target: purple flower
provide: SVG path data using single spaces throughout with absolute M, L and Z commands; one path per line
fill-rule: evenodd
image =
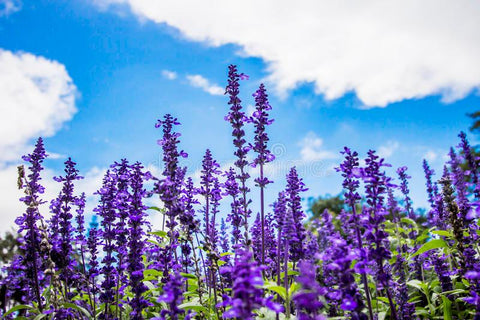
M 415 219 L 415 215 L 411 204 L 411 200 L 409 196 L 409 192 L 408 183 L 407 179 L 410 179 L 411 177 L 407 175 L 406 170 L 407 172 L 407 167 L 404 166 L 397 169 L 397 173 L 401 182 L 400 187 L 401 192 L 404 196 L 404 200 L 405 210 L 407 214 L 410 219 Z
M 461 142 L 459 146 L 462 149 L 464 158 L 468 164 L 469 170 L 466 172 L 470 175 L 471 182 L 472 187 L 473 185 L 475 197 L 480 200 L 480 186 L 478 174 L 479 166 L 479 160 L 472 151 L 472 149 L 468 141 L 464 132 L 460 132 L 459 137 L 461 138 Z
M 54 177 L 55 181 L 59 182 L 63 182 L 63 187 L 58 197 L 54 202 L 57 206 L 51 221 L 58 223 L 58 234 L 52 233 L 50 237 L 53 243 L 52 254 L 52 259 L 61 272 L 60 277 L 66 284 L 67 288 L 73 284 L 76 280 L 75 270 L 76 262 L 72 257 L 74 250 L 72 245 L 73 239 L 73 233 L 75 230 L 72 225 L 73 216 L 71 206 L 77 204 L 83 206 L 82 200 L 79 203 L 78 197 L 74 196 L 74 182 L 84 178 L 78 175 L 78 171 L 75 167 L 76 164 L 69 157 L 65 163 L 65 177 Z
M 262 83 L 258 90 L 253 94 L 256 104 L 256 109 L 248 120 L 253 123 L 255 127 L 254 145 L 250 147 L 256 152 L 257 156 L 253 161 L 252 166 L 256 167 L 258 165 L 260 168 L 260 176 L 255 179 L 256 184 L 260 189 L 260 236 L 261 234 L 260 243 L 260 256 L 262 265 L 265 265 L 265 214 L 265 201 L 264 190 L 267 184 L 273 182 L 264 176 L 264 165 L 269 162 L 273 161 L 275 157 L 267 148 L 267 143 L 269 140 L 266 130 L 266 126 L 272 124 L 274 119 L 269 119 L 268 113 L 271 109 L 266 91 L 264 86 Z
M 254 310 L 262 307 L 266 307 L 274 311 L 281 312 L 281 306 L 274 303 L 268 298 L 263 298 L 263 290 L 260 288 L 263 284 L 261 269 L 252 258 L 252 254 L 249 250 L 238 249 L 233 267 L 225 267 L 232 275 L 233 282 L 232 291 L 232 297 L 225 296 L 223 302 L 218 306 L 225 306 L 229 307 L 223 314 L 223 318 L 237 318 L 247 320 L 254 320 Z
M 165 302 L 168 306 L 168 310 L 162 310 L 160 319 L 164 320 L 168 319 L 173 320 L 178 320 L 180 315 L 184 314 L 184 310 L 177 308 L 182 303 L 183 299 L 182 286 L 183 283 L 182 278 L 179 273 L 175 271 L 175 272 L 169 274 L 166 282 L 163 288 L 163 294 L 159 297 L 158 302 Z
M 212 230 L 210 212 L 211 214 L 213 203 L 218 202 L 221 198 L 221 194 L 219 188 L 217 174 L 218 176 L 221 172 L 219 169 L 219 164 L 213 158 L 210 150 L 207 148 L 202 162 L 202 166 L 200 182 L 201 187 L 196 192 L 201 195 L 205 198 L 205 204 L 203 208 L 205 227 L 205 236 L 207 237 L 211 236 Z M 217 184 L 215 187 L 215 183 Z
M 341 309 L 350 313 L 352 319 L 367 319 L 367 316 L 362 312 L 364 305 L 362 301 L 362 297 L 355 282 L 354 273 L 352 266 L 353 261 L 359 260 L 358 250 L 354 250 L 346 241 L 339 236 L 336 231 L 329 236 L 330 245 L 324 255 L 326 259 L 324 268 L 326 283 L 331 288 L 325 292 L 327 300 L 331 301 L 333 305 L 339 305 Z
M 117 249 L 115 243 L 116 240 L 115 223 L 117 217 L 116 214 L 115 202 L 116 198 L 116 176 L 109 171 L 107 171 L 104 177 L 102 187 L 96 192 L 100 197 L 100 203 L 94 210 L 102 219 L 101 224 L 102 228 L 100 235 L 103 241 L 103 249 L 104 253 L 102 261 L 101 273 L 103 277 L 103 280 L 101 284 L 102 291 L 100 295 L 100 301 L 106 305 L 105 310 L 108 310 L 115 300 L 115 289 L 117 285 L 116 279 L 117 279 L 116 269 L 115 267 L 117 263 L 116 254 Z M 102 316 L 106 319 L 112 319 L 108 311 Z
M 163 178 L 155 183 L 154 191 L 158 194 L 165 207 L 164 225 L 162 230 L 166 224 L 168 231 L 168 235 L 169 241 L 168 245 L 160 250 L 160 255 L 158 263 L 163 268 L 164 276 L 166 276 L 169 270 L 173 267 L 174 261 L 174 253 L 178 245 L 179 233 L 177 229 L 177 224 L 178 218 L 184 211 L 184 204 L 182 200 L 182 189 L 184 185 L 184 179 L 186 172 L 186 168 L 179 167 L 179 157 L 185 157 L 188 155 L 183 151 L 178 151 L 178 147 L 180 134 L 174 131 L 174 126 L 181 124 L 169 114 L 166 114 L 163 120 L 158 120 L 156 127 L 162 127 L 163 133 L 160 145 L 162 146 L 164 167 L 163 174 Z
M 450 159 L 449 163 L 451 168 L 451 179 L 455 187 L 456 193 L 457 203 L 460 210 L 461 219 L 465 222 L 467 214 L 470 210 L 471 206 L 469 202 L 467 194 L 468 194 L 467 189 L 465 177 L 465 173 L 460 166 L 460 160 L 457 156 L 454 149 L 452 147 L 449 153 Z
M 290 252 L 292 261 L 297 262 L 303 259 L 305 255 L 305 246 L 306 232 L 303 223 L 303 219 L 305 218 L 305 214 L 302 208 L 300 193 L 308 190 L 305 186 L 301 178 L 299 177 L 295 167 L 293 167 L 287 175 L 287 186 L 285 191 L 287 198 L 286 200 L 287 208 L 293 220 L 293 224 L 295 232 L 295 237 L 290 240 Z
M 242 236 L 240 228 L 245 223 L 243 221 L 244 217 L 242 214 L 242 202 L 239 195 L 240 193 L 239 186 L 236 180 L 236 176 L 235 171 L 231 166 L 229 170 L 224 173 L 226 180 L 223 186 L 224 190 L 223 196 L 231 196 L 231 209 L 227 216 L 226 221 L 231 223 L 232 227 L 232 244 L 235 246 L 242 242 Z
M 147 195 L 143 186 L 143 182 L 145 178 L 145 174 L 142 170 L 143 166 L 137 162 L 131 168 L 131 173 L 129 176 L 129 183 L 131 187 L 130 209 L 128 215 L 128 263 L 129 283 L 131 290 L 134 295 L 130 302 L 130 306 L 132 307 L 132 311 L 130 315 L 131 319 L 143 319 L 142 310 L 148 306 L 148 302 L 141 296 L 147 290 L 147 287 L 142 283 L 144 266 L 142 260 L 142 255 L 145 250 L 145 227 L 149 225 L 146 219 L 147 215 L 145 211 L 147 207 L 143 203 L 143 198 Z
M 373 150 L 369 150 L 368 155 L 365 161 L 366 165 L 364 172 L 365 174 L 364 179 L 367 198 L 366 202 L 368 206 L 364 209 L 368 219 L 364 235 L 369 245 L 368 255 L 371 260 L 375 262 L 377 270 L 376 277 L 378 288 L 385 289 L 392 313 L 392 317 L 396 319 L 395 309 L 390 290 L 391 275 L 389 271 L 385 266 L 383 261 L 388 261 L 391 257 L 390 245 L 387 234 L 384 229 L 384 224 L 386 212 L 384 205 L 384 199 L 387 188 L 392 186 L 390 180 L 380 168 L 390 165 L 384 164 L 384 159 L 378 157 Z
M 300 275 L 296 278 L 297 282 L 301 285 L 301 290 L 294 294 L 293 299 L 294 302 L 298 311 L 296 316 L 300 319 L 309 320 L 316 320 L 320 314 L 321 310 L 324 306 L 323 302 L 321 301 L 321 297 L 325 295 L 327 289 L 322 287 L 316 280 L 316 274 L 317 266 L 306 260 L 299 262 L 299 271 Z
M 248 218 L 250 217 L 251 211 L 248 206 L 252 200 L 247 199 L 247 195 L 250 190 L 247 186 L 247 181 L 250 177 L 244 168 L 249 164 L 246 157 L 251 146 L 246 145 L 245 134 L 243 127 L 245 122 L 247 121 L 247 118 L 242 110 L 241 101 L 238 96 L 239 94 L 239 80 L 243 79 L 242 74 L 238 74 L 237 67 L 234 65 L 229 65 L 228 82 L 225 93 L 229 95 L 229 99 L 230 111 L 225 118 L 225 120 L 229 121 L 233 129 L 232 134 L 233 138 L 233 143 L 236 149 L 234 154 L 237 158 L 235 165 L 239 171 L 236 176 L 236 178 L 239 183 L 239 190 L 241 194 L 240 199 L 241 203 L 239 214 L 243 216 L 243 222 L 245 229 L 244 239 L 247 244 L 248 242 Z
M 193 263 L 190 256 L 192 252 L 192 248 L 190 244 L 193 243 L 193 236 L 199 229 L 199 221 L 195 217 L 195 212 L 194 205 L 200 203 L 196 198 L 195 200 L 196 189 L 194 186 L 192 178 L 188 177 L 186 181 L 185 185 L 182 191 L 182 195 L 181 200 L 183 209 L 179 216 L 179 221 L 182 228 L 183 232 L 181 239 L 180 246 L 182 254 L 182 264 L 186 273 L 188 273 L 188 269 Z
M 32 153 L 22 157 L 23 160 L 30 163 L 29 170 L 30 172 L 26 178 L 23 166 L 19 168 L 19 187 L 25 191 L 25 196 L 20 199 L 27 207 L 26 212 L 14 221 L 19 227 L 18 232 L 20 235 L 20 249 L 24 251 L 24 256 L 13 262 L 11 268 L 14 274 L 18 272 L 17 285 L 16 287 L 26 293 L 23 301 L 27 302 L 35 299 L 39 305 L 39 309 L 42 310 L 43 304 L 40 295 L 43 272 L 40 267 L 41 265 L 41 255 L 38 246 L 41 240 L 40 232 L 37 223 L 43 219 L 37 207 L 44 202 L 40 199 L 40 195 L 44 193 L 44 189 L 40 182 L 41 179 L 40 174 L 43 169 L 42 164 L 46 156 L 42 138 L 39 138 Z M 15 286 L 8 284 L 13 290 Z
M 415 304 L 408 302 L 409 298 L 408 294 L 407 279 L 405 272 L 407 268 L 406 262 L 402 255 L 398 254 L 394 265 L 394 269 L 398 278 L 398 282 L 395 287 L 394 290 L 398 307 L 398 315 L 400 319 L 405 320 L 412 320 L 417 319 L 415 316 Z
M 266 130 L 266 126 L 272 124 L 274 120 L 269 118 L 268 112 L 272 109 L 269 103 L 265 87 L 262 83 L 258 90 L 253 94 L 256 104 L 256 109 L 248 120 L 253 123 L 255 127 L 255 133 L 254 140 L 255 142 L 252 148 L 257 154 L 257 156 L 254 160 L 252 165 L 255 166 L 265 164 L 274 160 L 274 155 L 267 149 L 267 144 L 269 140 Z M 267 180 L 265 182 L 262 176 L 261 178 L 254 179 L 259 186 L 264 186 L 271 182 Z

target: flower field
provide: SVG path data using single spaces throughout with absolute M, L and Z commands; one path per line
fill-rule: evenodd
M 155 123 L 162 137 L 157 142 L 163 153 L 162 174 L 156 177 L 141 164 L 122 159 L 110 166 L 97 193 L 99 200 L 93 213 L 98 219 L 86 224 L 86 194 L 77 194 L 75 184 L 82 177 L 72 158 L 65 161 L 64 175 L 54 178 L 62 187 L 58 197 L 48 202 L 48 220 L 43 215 L 42 163 L 47 156 L 43 141 L 39 138 L 32 153 L 22 157 L 26 164 L 18 168 L 18 186 L 23 192 L 24 213 L 16 219 L 20 240 L 20 252 L 2 272 L 2 318 L 7 319 L 173 319 L 352 319 L 356 320 L 391 319 L 480 319 L 480 283 L 479 218 L 480 206 L 479 161 L 465 134 L 460 132 L 458 145 L 451 148 L 443 172 L 434 173 L 427 162 L 423 163 L 429 206 L 426 217 L 416 216 L 409 194 L 407 167 L 396 168 L 396 177 L 386 176 L 385 169 L 388 165 L 373 149 L 363 156 L 347 147 L 342 150 L 343 161 L 335 169 L 343 179 L 343 210 L 338 214 L 325 210 L 319 217 L 308 218 L 302 203 L 302 196 L 307 187 L 294 166 L 286 175 L 286 184 L 273 203 L 265 203 L 267 187 L 274 182 L 265 174 L 264 166 L 276 160 L 269 148 L 268 127 L 273 123 L 266 89 L 263 83 L 253 95 L 255 110 L 249 117 L 239 97 L 241 81 L 248 79 L 232 64 L 228 70 L 226 125 L 232 125 L 233 166 L 223 172 L 208 148 L 203 158 L 199 183 L 188 175 L 180 160 L 189 156 L 180 147 L 180 120 L 168 114 Z M 147 217 L 152 214 L 163 216 L 163 225 L 152 225 Z M 250 167 L 258 168 L 258 176 L 250 176 Z M 254 139 L 247 142 L 250 131 Z

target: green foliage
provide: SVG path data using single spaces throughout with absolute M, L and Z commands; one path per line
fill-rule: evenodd
M 343 208 L 344 204 L 342 199 L 340 195 L 332 196 L 327 195 L 325 196 L 321 196 L 317 198 L 309 198 L 309 209 L 313 215 L 312 219 L 319 217 L 322 212 L 326 209 L 333 215 L 336 216 L 340 213 Z

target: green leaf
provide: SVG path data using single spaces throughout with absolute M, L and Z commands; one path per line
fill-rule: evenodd
M 450 238 L 453 238 L 453 236 L 451 232 L 443 230 L 435 230 L 430 232 L 433 234 L 443 236 Z
M 415 221 L 409 218 L 405 217 L 404 216 L 401 220 L 401 222 L 412 225 L 413 227 L 417 227 L 417 225 Z
M 289 295 L 291 296 L 300 289 L 301 289 L 301 285 L 299 283 L 295 282 L 293 282 L 289 288 Z
M 287 275 L 291 276 L 292 275 L 296 276 L 300 274 L 298 271 L 290 270 L 288 270 Z
M 423 287 L 420 281 L 418 280 L 410 280 L 412 281 L 408 281 L 406 284 L 415 288 L 419 290 L 419 291 L 423 291 Z
M 43 313 L 38 315 L 32 320 L 40 320 L 48 316 L 46 315 L 48 314 L 43 314 Z
M 424 235 L 420 235 L 416 238 L 416 242 L 418 243 L 422 243 L 425 240 L 429 238 L 430 238 L 430 236 L 426 234 L 422 234 Z
M 191 279 L 197 280 L 197 276 L 193 275 L 194 274 L 185 273 L 181 272 L 180 275 L 186 278 Z
M 87 318 L 91 317 L 90 313 L 84 308 L 73 303 L 70 303 L 67 302 L 62 304 L 62 306 L 65 308 L 70 308 L 80 312 L 84 314 Z
M 163 273 L 162 272 L 155 269 L 147 269 L 143 271 L 143 275 L 145 278 L 150 276 L 157 277 L 162 276 Z
M 283 300 L 287 300 L 287 293 L 285 288 L 281 286 L 278 286 L 276 283 L 272 282 L 267 282 L 263 287 L 268 290 L 272 291 L 278 294 Z
M 446 297 L 442 295 L 443 305 L 444 320 L 452 320 L 452 315 L 451 306 L 452 302 Z
M 156 288 L 156 287 L 152 282 L 148 281 L 143 281 L 143 282 L 148 289 L 151 290 L 155 290 Z
M 440 239 L 433 239 L 423 245 L 411 256 L 408 258 L 410 259 L 416 256 L 424 253 L 430 250 L 447 247 L 448 246 L 446 242 L 444 240 Z
M 221 253 L 220 256 L 221 257 L 227 256 L 230 255 L 234 255 L 234 253 L 230 252 L 223 252 L 225 253 Z
M 3 316 L 5 318 L 10 314 L 12 314 L 14 312 L 25 309 L 29 310 L 33 308 L 32 307 L 28 305 L 24 305 L 22 304 L 14 307 L 7 311 Z
M 208 313 L 208 309 L 200 304 L 198 301 L 190 301 L 192 302 L 187 302 L 179 305 L 178 308 L 182 309 L 191 310 L 198 311 L 196 312 L 202 311 L 206 313 Z
M 378 300 L 388 305 L 389 303 L 389 302 L 388 298 L 384 297 L 377 297 L 377 301 Z
M 148 232 L 148 234 L 150 234 L 165 238 L 167 237 L 167 233 L 166 231 L 158 230 L 159 231 Z
M 152 206 L 147 209 L 152 210 L 154 210 L 160 212 L 164 212 L 164 210 L 160 208 L 155 206 Z

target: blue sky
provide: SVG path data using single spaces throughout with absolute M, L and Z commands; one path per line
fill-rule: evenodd
M 44 135 L 47 150 L 55 155 L 47 162 L 46 183 L 55 191 L 51 176 L 59 173 L 66 155 L 76 159 L 80 169 L 93 182 L 83 181 L 80 187 L 91 193 L 97 186 L 103 170 L 112 162 L 125 157 L 133 161 L 138 160 L 151 167 L 158 166 L 161 155 L 156 142 L 161 132 L 154 128 L 154 122 L 168 112 L 181 121 L 182 147 L 190 156 L 187 161 L 192 175 L 198 169 L 205 149 L 209 147 L 220 163 L 227 164 L 233 160 L 229 124 L 222 120 L 228 109 L 227 98 L 221 92 L 226 83 L 227 65 L 238 64 L 240 71 L 250 75 L 250 80 L 242 82 L 241 93 L 245 108 L 254 103 L 251 95 L 262 81 L 267 83 L 275 121 L 269 129 L 271 142 L 278 159 L 275 169 L 270 171 L 276 183 L 270 189 L 270 200 L 285 184 L 284 174 L 290 164 L 297 165 L 309 188 L 305 197 L 339 193 L 341 179 L 332 169 L 340 160 L 338 152 L 347 145 L 364 156 L 369 148 L 377 150 L 395 167 L 407 165 L 411 176 L 412 197 L 417 206 L 426 206 L 421 160 L 427 157 L 434 168 L 440 170 L 449 147 L 458 143 L 457 133 L 468 128 L 471 121 L 466 115 L 479 108 L 480 65 L 474 53 L 480 50 L 470 30 L 477 24 L 474 12 L 480 13 L 479 7 L 461 9 L 447 1 L 452 6 L 436 14 L 451 14 L 452 25 L 458 20 L 466 22 L 456 29 L 427 15 L 431 7 L 418 7 L 408 27 L 403 28 L 380 21 L 373 25 L 369 15 L 383 9 L 387 20 L 392 9 L 369 7 L 353 27 L 344 29 L 342 24 L 355 10 L 322 4 L 322 10 L 338 16 L 314 26 L 330 33 L 313 38 L 296 28 L 295 17 L 285 19 L 287 26 L 276 24 L 276 15 L 264 15 L 265 26 L 256 26 L 255 13 L 249 18 L 250 0 L 236 8 L 204 9 L 186 1 L 179 1 L 180 11 L 172 1 L 167 10 L 154 2 L 135 0 L 58 1 L 0 0 L 0 75 L 0 96 L 8 101 L 0 109 L 0 118 L 4 118 L 0 150 L 0 180 L 5 192 L 2 196 L 2 219 L 8 227 L 21 209 L 16 202 L 14 168 L 20 155 L 28 150 L 37 135 Z M 300 3 L 295 10 L 299 15 L 310 11 L 308 2 Z M 399 3 L 399 25 L 402 26 L 402 11 L 409 12 L 409 3 Z M 282 15 L 282 3 L 268 11 Z M 288 30 L 282 39 L 277 33 L 282 30 Z M 478 138 L 469 133 L 470 141 Z

